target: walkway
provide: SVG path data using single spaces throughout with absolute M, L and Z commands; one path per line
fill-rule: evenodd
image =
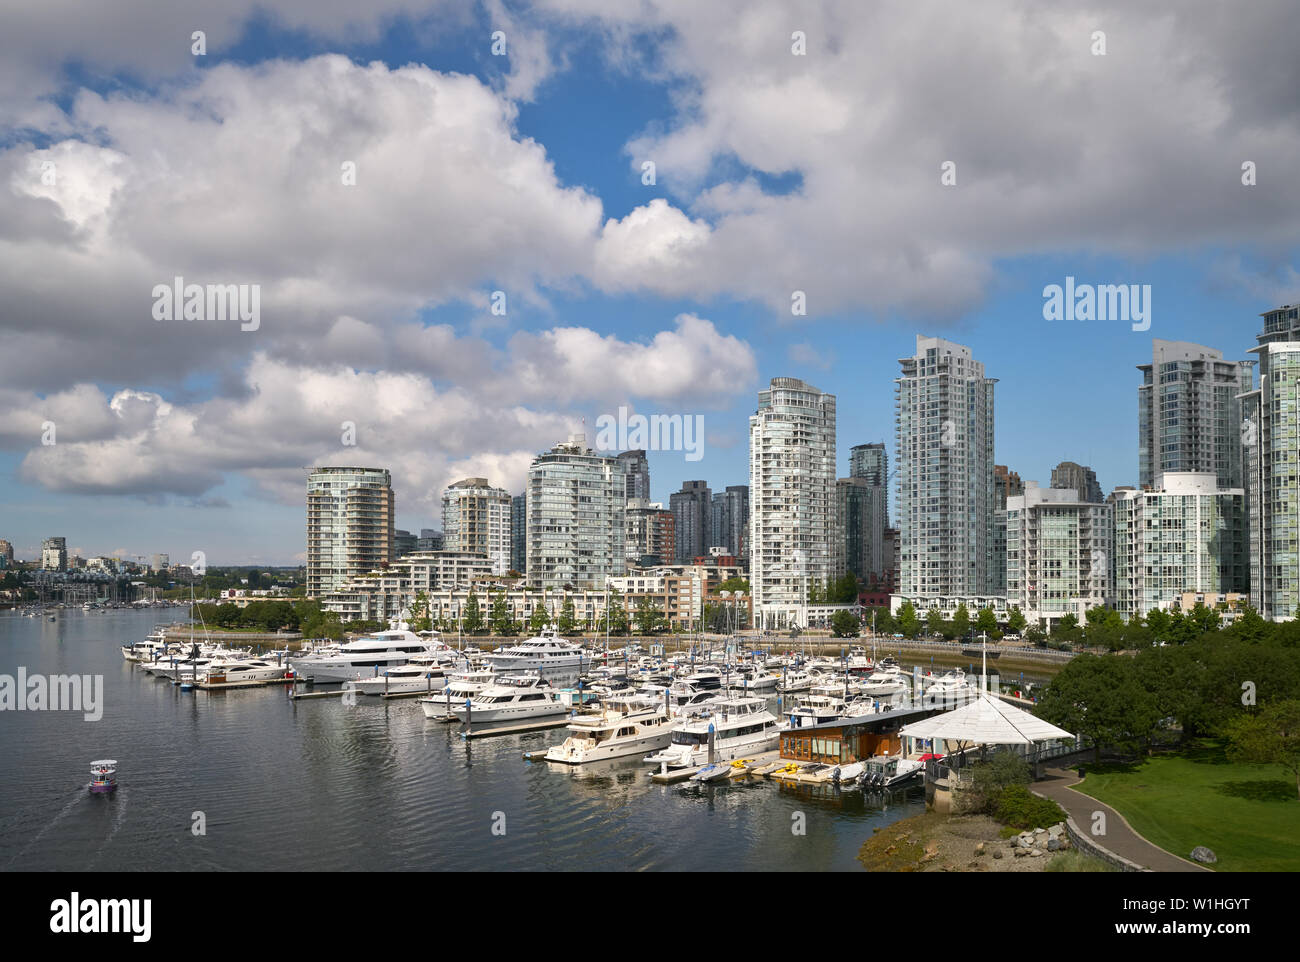
M 1178 872 L 1211 871 L 1206 867 L 1174 855 L 1152 844 L 1133 830 L 1120 813 L 1108 805 L 1071 787 L 1080 783 L 1077 770 L 1058 767 L 1044 767 L 1042 779 L 1030 785 L 1033 791 L 1056 802 L 1072 817 L 1080 832 L 1090 833 L 1095 811 L 1105 812 L 1106 832 L 1105 836 L 1093 836 L 1098 843 L 1117 855 L 1157 872 Z

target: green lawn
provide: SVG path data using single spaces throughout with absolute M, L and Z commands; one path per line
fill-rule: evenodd
M 1203 741 L 1175 754 L 1156 756 L 1131 765 L 1090 767 L 1085 781 L 1075 788 L 1112 806 L 1141 834 L 1154 844 L 1186 859 L 1196 845 L 1205 845 L 1215 852 L 1219 861 L 1210 868 L 1222 871 L 1300 871 L 1300 806 L 1293 777 L 1279 766 L 1228 763 L 1220 742 Z

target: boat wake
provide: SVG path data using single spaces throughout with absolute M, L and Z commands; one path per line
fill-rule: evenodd
M 59 813 L 34 835 L 22 849 L 12 856 L 6 866 L 6 870 L 10 867 L 20 858 L 32 849 L 48 831 L 69 814 L 78 801 L 86 797 L 85 787 L 80 787 L 72 796 Z
M 125 817 L 128 798 L 126 787 L 120 787 L 116 794 L 116 810 L 113 821 L 107 836 L 88 863 L 86 867 L 88 871 L 93 867 L 118 831 Z

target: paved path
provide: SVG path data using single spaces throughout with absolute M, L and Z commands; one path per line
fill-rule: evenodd
M 1071 816 L 1081 832 L 1089 833 L 1093 823 L 1092 814 L 1097 811 L 1105 812 L 1107 833 L 1103 836 L 1094 836 L 1097 842 L 1117 855 L 1157 872 L 1185 872 L 1210 871 L 1206 867 L 1174 855 L 1152 844 L 1133 830 L 1120 813 L 1108 805 L 1071 787 L 1081 782 L 1076 770 L 1057 767 L 1045 767 L 1042 778 L 1031 786 L 1033 791 L 1056 802 Z

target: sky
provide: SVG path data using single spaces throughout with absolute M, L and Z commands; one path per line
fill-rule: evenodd
M 1300 300 L 1300 61 L 1293 55 L 1300 26 L 1284 0 L 1229 7 L 1193 0 L 1162 11 L 1111 1 L 1058 9 L 1025 2 L 701 2 L 289 0 L 277 3 L 138 0 L 130 4 L 52 3 L 5 9 L 0 57 L 0 534 L 26 559 L 55 534 L 81 555 L 167 553 L 179 563 L 202 550 L 209 564 L 300 564 L 304 555 L 306 469 L 322 463 L 388 467 L 393 473 L 399 528 L 440 528 L 440 494 L 448 483 L 472 475 L 519 493 L 532 457 L 617 411 L 703 417 L 704 452 L 651 451 L 652 496 L 663 502 L 689 478 L 720 488 L 748 482 L 747 420 L 770 377 L 797 376 L 837 396 L 840 473 L 854 444 L 894 440 L 894 382 L 919 333 L 966 343 L 996 384 L 996 461 L 1045 486 L 1062 459 L 1092 465 L 1104 489 L 1137 482 L 1137 365 L 1150 361 L 1153 338 L 1193 341 L 1247 359 L 1265 310 Z M 1149 328 L 1126 319 L 1045 320 L 1044 288 L 1066 280 L 1150 289 Z M 167 314 L 156 289 L 183 284 L 245 286 L 259 295 L 256 321 Z

